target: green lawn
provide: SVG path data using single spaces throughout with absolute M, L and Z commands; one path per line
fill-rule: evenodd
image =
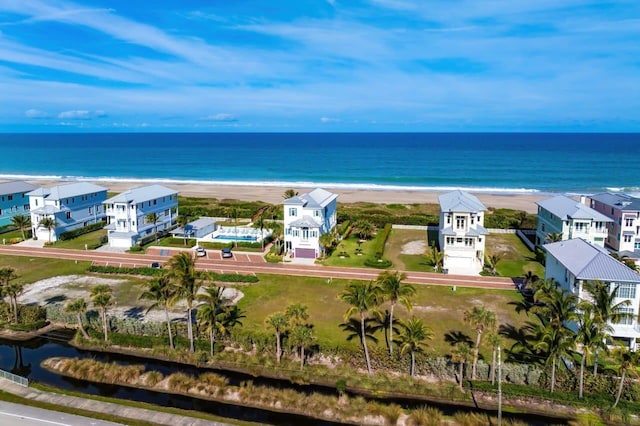
M 419 230 L 393 229 L 390 234 L 385 247 L 384 257 L 392 262 L 395 268 L 399 270 L 423 272 L 432 272 L 434 268 L 429 265 L 426 255 L 424 255 L 428 248 L 427 241 L 427 232 Z M 410 253 L 419 251 L 421 253 Z
M 486 255 L 490 256 L 494 254 L 499 254 L 503 258 L 498 262 L 497 271 L 500 276 L 511 277 L 520 277 L 530 270 L 540 277 L 544 277 L 544 268 L 540 263 L 535 260 L 535 256 L 524 244 L 516 234 L 489 234 L 486 240 Z
M 23 239 L 22 232 L 19 230 L 15 230 L 13 231 L 12 231 L 0 234 L 0 244 L 4 239 L 5 241 L 6 239 L 7 245 L 10 240 L 14 238 L 18 238 Z M 24 234 L 27 239 L 31 238 L 31 230 L 25 230 Z
M 360 244 L 358 243 L 359 239 L 356 235 L 353 235 L 348 238 L 340 242 L 335 250 L 330 257 L 319 262 L 327 266 L 346 267 L 365 267 L 364 263 L 367 258 L 371 258 L 375 255 L 373 245 L 374 239 L 365 241 Z M 362 250 L 360 256 L 358 253 L 358 249 Z
M 0 256 L 0 268 L 9 267 L 15 269 L 21 282 L 29 283 L 56 276 L 78 274 L 84 274 L 86 270 L 90 265 L 90 262 L 82 261 L 76 262 L 72 260 L 68 260 L 51 258 L 36 258 L 16 256 Z
M 107 230 L 103 229 L 99 229 L 66 241 L 57 241 L 51 245 L 44 247 L 51 247 L 69 249 L 77 249 L 84 250 L 86 244 L 90 248 L 95 246 L 100 243 L 101 238 L 107 235 Z

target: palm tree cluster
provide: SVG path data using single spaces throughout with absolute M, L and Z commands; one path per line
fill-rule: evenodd
M 410 374 L 415 375 L 415 354 L 425 352 L 427 341 L 432 339 L 433 333 L 419 318 L 413 317 L 406 322 L 398 321 L 394 323 L 395 306 L 400 302 L 410 313 L 411 309 L 410 297 L 415 294 L 415 289 L 412 285 L 403 283 L 406 278 L 406 273 L 385 271 L 381 273 L 375 281 L 350 283 L 338 297 L 349 306 L 344 316 L 345 322 L 340 326 L 349 333 L 348 340 L 358 337 L 362 347 L 365 359 L 367 371 L 369 375 L 373 374 L 367 340 L 378 341 L 373 334 L 381 327 L 373 325 L 377 321 L 384 328 L 385 338 L 387 342 L 390 356 L 393 352 L 394 343 L 398 345 L 401 355 L 409 353 L 411 360 Z M 389 312 L 384 316 L 379 309 L 386 301 L 389 305 Z M 394 330 L 400 333 L 394 338 Z
M 579 365 L 578 376 L 578 392 L 581 399 L 584 395 L 585 371 L 589 362 L 593 366 L 593 378 L 597 377 L 600 356 L 611 353 L 607 342 L 611 342 L 612 324 L 620 322 L 630 316 L 623 308 L 630 304 L 629 300 L 617 301 L 617 287 L 611 288 L 611 284 L 598 281 L 587 281 L 583 283 L 584 299 L 579 298 L 578 295 L 563 289 L 552 279 L 534 281 L 531 285 L 534 290 L 534 303 L 521 303 L 515 309 L 523 310 L 531 317 L 520 330 L 510 330 L 520 336 L 509 352 L 513 358 L 529 362 L 539 363 L 547 367 L 550 373 L 549 385 L 551 393 L 555 391 L 558 369 L 564 366 L 568 368 L 573 365 Z M 625 372 L 630 367 L 623 367 L 621 362 L 621 367 Z M 621 385 L 625 377 L 621 372 Z M 630 351 L 622 350 L 623 354 Z
M 31 226 L 31 220 L 29 216 L 25 215 L 18 214 L 18 215 L 13 216 L 11 220 L 11 224 L 21 231 L 22 239 L 26 240 L 25 230 L 28 230 Z
M 304 352 L 315 344 L 316 340 L 313 329 L 313 325 L 308 322 L 309 316 L 306 305 L 298 303 L 288 305 L 284 312 L 277 312 L 269 316 L 265 320 L 265 325 L 274 332 L 276 340 L 276 360 L 278 364 L 282 360 L 284 341 L 286 340 L 292 348 L 299 350 L 300 368 L 304 367 L 306 356 Z
M 13 268 L 7 268 L 0 268 L 0 297 L 3 298 L 7 297 L 9 300 L 10 313 L 12 314 L 13 322 L 17 324 L 19 320 L 18 313 L 19 315 L 19 309 L 17 299 L 24 291 L 24 284 L 16 281 L 18 276 Z

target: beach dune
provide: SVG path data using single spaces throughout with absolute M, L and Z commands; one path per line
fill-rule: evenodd
M 231 185 L 184 183 L 160 183 L 180 192 L 181 196 L 223 199 L 234 199 L 246 201 L 263 201 L 269 203 L 280 203 L 283 199 L 284 192 L 287 188 L 272 186 Z M 381 204 L 438 203 L 437 196 L 444 192 L 409 190 L 362 190 L 335 188 L 328 186 L 323 186 L 323 188 L 339 195 L 338 201 L 344 203 L 367 202 Z M 537 212 L 536 202 L 549 196 L 544 194 L 504 194 L 474 193 L 470 191 L 484 203 L 486 207 L 515 209 L 533 213 Z M 119 193 L 131 188 L 146 185 L 139 182 L 115 181 L 98 181 L 93 183 L 106 187 L 110 192 Z M 38 180 L 30 182 L 36 185 L 47 187 L 72 182 L 61 180 Z M 313 189 L 305 187 L 291 187 L 300 193 L 308 192 Z

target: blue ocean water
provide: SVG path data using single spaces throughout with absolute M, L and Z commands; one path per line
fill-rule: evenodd
M 301 186 L 316 185 L 337 188 L 444 190 L 456 188 L 495 193 L 550 192 L 586 193 L 608 190 L 640 191 L 640 134 L 458 133 L 396 133 L 392 134 L 378 133 L 233 133 L 215 134 L 193 133 L 130 133 L 74 134 L 0 134 L 0 179 L 66 178 L 71 179 L 225 183 L 238 185 Z

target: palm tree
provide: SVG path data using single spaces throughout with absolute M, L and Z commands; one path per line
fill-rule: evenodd
M 636 368 L 640 363 L 640 352 L 636 351 L 632 351 L 628 348 L 620 349 L 615 354 L 619 362 L 618 373 L 620 376 L 620 380 L 614 404 L 611 408 L 615 408 L 619 402 L 622 395 L 626 375 L 634 376 L 638 375 Z
M 361 219 L 355 222 L 353 226 L 353 231 L 357 234 L 360 239 L 366 240 L 370 239 L 373 235 L 375 229 L 373 224 L 366 220 Z
M 497 350 L 502 344 L 502 338 L 500 334 L 496 330 L 492 330 L 487 337 L 490 344 L 492 348 L 492 359 L 490 377 L 491 385 L 495 384 L 496 360 L 497 354 Z
M 210 347 L 210 355 L 213 356 L 215 347 L 215 336 L 218 331 L 224 334 L 225 330 L 224 323 L 224 319 L 226 312 L 226 306 L 227 300 L 224 296 L 225 287 L 208 286 L 204 289 L 204 293 L 197 295 L 197 300 L 203 302 L 198 308 L 196 315 L 201 324 L 205 326 L 205 330 L 209 333 Z
M 239 210 L 237 206 L 231 206 L 227 208 L 227 214 L 230 219 L 233 219 L 234 227 L 235 238 L 234 241 L 234 247 L 238 248 L 237 247 L 237 225 L 239 214 Z
M 146 313 L 156 308 L 162 307 L 164 311 L 166 320 L 169 339 L 169 344 L 172 349 L 175 349 L 171 324 L 171 320 L 169 316 L 169 309 L 172 305 L 175 299 L 175 295 L 177 291 L 177 287 L 173 285 L 173 284 L 168 273 L 163 273 L 162 275 L 146 283 L 147 288 L 139 297 L 140 300 L 149 300 L 153 302 L 152 305 L 147 308 Z
M 502 259 L 504 255 L 503 253 L 496 253 L 486 257 L 486 263 L 488 267 L 491 274 L 492 275 L 498 275 L 497 268 L 497 267 L 499 263 Z
M 631 305 L 630 300 L 625 300 L 616 303 L 619 285 L 612 289 L 610 284 L 597 280 L 583 282 L 583 289 L 590 295 L 591 301 L 595 309 L 595 320 L 599 323 L 602 330 L 606 333 L 604 339 L 608 338 L 607 334 L 611 332 L 610 328 L 607 328 L 607 324 L 619 323 L 623 320 L 630 319 L 633 315 L 624 311 L 625 308 Z M 594 376 L 597 376 L 598 357 L 601 347 L 596 347 L 594 355 Z M 607 350 L 606 345 L 599 345 L 604 347 L 605 352 Z
M 393 273 L 389 271 L 386 271 L 379 274 L 377 281 L 381 288 L 383 297 L 390 302 L 389 333 L 389 351 L 391 355 L 393 351 L 393 330 L 394 310 L 395 306 L 398 302 L 404 306 L 411 313 L 411 303 L 409 297 L 415 295 L 416 289 L 410 284 L 404 284 L 402 281 L 406 279 L 407 275 L 398 271 Z
M 315 341 L 315 337 L 313 334 L 313 328 L 307 325 L 301 325 L 303 326 L 298 326 L 292 329 L 289 338 L 290 342 L 294 347 L 298 347 L 300 350 L 300 369 L 302 370 L 304 366 L 305 356 L 305 349 L 313 345 Z
M 601 342 L 605 341 L 605 333 L 609 333 L 614 330 L 611 326 L 600 322 L 594 307 L 591 303 L 586 301 L 579 304 L 581 313 L 579 316 L 576 338 L 577 343 L 581 345 L 582 349 L 580 366 L 579 387 L 579 398 L 583 398 L 584 382 L 584 372 L 586 361 L 589 356 L 591 351 Z
M 263 251 L 264 249 L 264 231 L 266 223 L 266 215 L 264 209 L 261 209 L 253 220 L 258 229 L 260 229 L 261 235 L 261 244 Z
M 329 256 L 332 250 L 335 245 L 337 240 L 335 232 L 329 232 L 322 234 L 319 238 L 319 243 L 323 250 L 324 256 Z
M 345 313 L 345 321 L 349 319 L 353 314 L 358 313 L 360 317 L 361 328 L 361 332 L 360 336 L 365 358 L 368 374 L 372 375 L 371 364 L 366 339 L 365 320 L 372 314 L 377 313 L 377 308 L 380 304 L 382 300 L 381 289 L 377 284 L 372 281 L 366 282 L 357 282 L 347 285 L 346 290 L 339 295 L 339 298 L 350 306 Z
M 444 261 L 444 253 L 437 248 L 437 247 L 434 241 L 430 246 L 430 250 L 427 256 L 430 265 L 434 268 L 434 272 L 439 272 L 443 271 Z
M 283 199 L 289 199 L 294 197 L 298 195 L 298 192 L 293 189 L 288 189 L 286 190 L 285 190 L 283 195 Z
M 528 270 L 522 277 L 523 281 L 522 283 L 523 289 L 528 287 L 528 286 L 533 284 L 539 280 L 540 278 L 534 273 L 530 270 Z
M 158 232 L 157 225 L 161 218 L 160 217 L 157 213 L 153 212 L 154 213 L 150 213 L 145 216 L 146 223 L 153 223 L 156 242 L 158 241 Z
M 411 357 L 410 374 L 413 378 L 415 374 L 415 353 L 424 353 L 427 345 L 426 340 L 432 340 L 434 335 L 431 329 L 424 324 L 419 318 L 413 317 L 402 325 L 401 331 L 397 337 L 397 341 L 399 345 L 400 353 L 402 355 L 409 352 Z
M 7 289 L 10 287 L 10 282 L 18 277 L 14 269 L 9 267 L 5 267 L 0 269 L 0 297 L 4 298 L 5 296 L 9 296 Z M 9 298 L 9 303 L 12 310 L 13 310 L 12 301 L 10 297 Z
M 104 285 L 98 285 L 92 288 L 90 293 L 92 298 L 93 305 L 100 310 L 102 323 L 103 327 L 104 338 L 105 342 L 108 342 L 108 328 L 109 330 L 107 315 L 107 308 L 113 305 L 112 296 L 112 289 L 110 286 L 102 284 Z
M 45 218 L 41 219 L 38 225 L 40 227 L 47 229 L 49 233 L 49 240 L 47 241 L 51 242 L 52 236 L 52 231 L 55 230 L 56 226 L 57 226 L 56 221 L 54 217 L 43 217 Z
M 76 320 L 79 328 L 82 334 L 85 339 L 89 339 L 89 336 L 86 331 L 83 324 L 82 317 L 86 314 L 87 308 L 87 304 L 84 298 L 79 298 L 72 301 L 67 302 L 64 308 L 65 312 L 77 315 L 76 316 Z
M 468 343 L 460 342 L 455 345 L 453 349 L 451 358 L 452 362 L 456 363 L 457 361 L 459 368 L 458 372 L 459 380 L 459 388 L 461 392 L 464 392 L 463 386 L 464 374 L 464 366 L 472 355 L 472 350 Z
M 287 316 L 281 312 L 276 312 L 265 319 L 265 323 L 274 330 L 276 339 L 276 359 L 278 364 L 280 363 L 282 354 L 282 335 L 287 328 L 289 323 Z
M 25 240 L 26 238 L 25 234 L 25 230 L 30 228 L 31 226 L 31 220 L 29 216 L 20 214 L 12 217 L 11 222 L 13 226 L 20 230 L 22 235 L 22 239 Z
M 183 230 L 184 241 L 184 245 L 187 246 L 187 240 L 188 238 L 186 226 L 190 223 L 190 219 L 188 216 L 184 215 L 178 215 L 176 222 Z
M 24 291 L 24 283 L 20 283 L 15 281 L 9 281 L 3 289 L 4 293 L 9 297 L 14 319 L 14 323 L 18 323 L 19 320 L 18 315 L 19 312 L 17 299 Z
M 307 306 L 299 303 L 295 303 L 287 306 L 285 311 L 285 315 L 289 324 L 291 329 L 301 326 L 306 325 L 309 315 L 307 310 Z
M 494 312 L 481 306 L 474 306 L 471 310 L 464 311 L 464 321 L 474 327 L 476 332 L 476 340 L 473 353 L 472 375 L 470 379 L 475 380 L 476 376 L 477 365 L 479 354 L 479 349 L 481 344 L 481 340 L 485 329 L 494 327 L 496 322 L 496 317 Z
M 172 301 L 185 299 L 187 306 L 187 326 L 190 343 L 190 351 L 195 353 L 192 318 L 193 303 L 200 288 L 199 280 L 200 276 L 195 269 L 195 259 L 189 252 L 182 252 L 174 256 L 167 262 L 169 276 L 178 287 Z

